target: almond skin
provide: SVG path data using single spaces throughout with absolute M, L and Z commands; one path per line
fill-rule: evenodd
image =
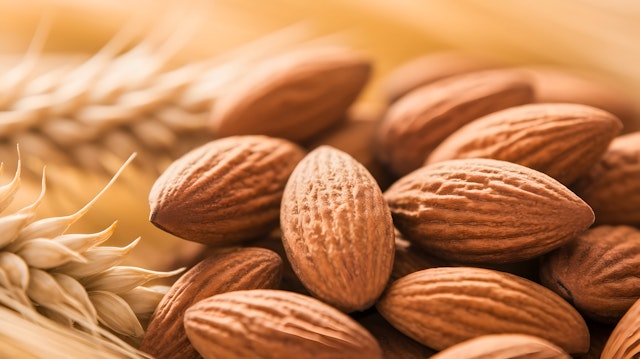
M 281 224 L 284 248 L 295 272 L 309 292 L 318 298 L 346 312 L 363 310 L 373 305 L 389 280 L 394 258 L 394 230 L 390 212 L 380 189 L 365 167 L 343 152 L 328 146 L 321 146 L 309 153 L 296 167 L 286 185 L 281 208 Z
M 278 225 L 280 202 L 287 179 L 297 163 L 305 154 L 304 150 L 295 144 L 286 140 L 264 136 L 233 136 L 212 141 L 191 151 L 172 163 L 156 181 L 149 194 L 150 212 L 150 220 L 155 226 L 184 239 L 211 245 L 228 245 L 265 235 Z
M 282 260 L 277 254 L 267 249 L 245 247 L 247 248 L 235 248 L 204 259 L 180 277 L 172 286 L 162 299 L 153 315 L 141 344 L 140 349 L 158 359 L 167 358 L 196 359 L 201 357 L 190 343 L 183 326 L 184 315 L 187 309 L 195 303 L 210 296 L 236 290 L 261 289 L 270 289 L 279 287 L 282 274 Z
M 640 353 L 640 300 L 637 300 L 619 321 L 607 341 L 603 350 L 601 359 L 636 359 Z
M 571 303 L 587 317 L 606 323 L 615 323 L 640 296 L 640 230 L 629 226 L 598 226 L 587 231 L 560 248 L 544 256 L 540 266 L 540 277 L 542 284 L 556 292 Z
M 434 148 L 459 128 L 480 117 L 506 108 L 533 102 L 533 89 L 528 79 L 523 73 L 511 70 L 490 70 L 468 73 L 447 78 L 416 89 L 406 95 L 390 107 L 377 130 L 376 143 L 377 154 L 383 164 L 387 165 L 395 175 L 402 176 L 421 166 Z
M 572 185 L 572 190 L 591 206 L 596 216 L 596 224 L 623 224 L 640 226 L 640 131 L 616 137 L 602 157 L 588 172 Z
M 430 358 L 435 359 L 519 359 L 523 358 L 532 359 L 571 359 L 570 355 L 560 348 L 547 340 L 535 336 L 520 334 L 494 334 L 482 336 L 465 341 L 438 353 Z
M 589 170 L 605 152 L 609 144 L 622 128 L 622 122 L 612 114 L 590 106 L 575 104 L 529 104 L 498 111 L 478 119 L 464 126 L 452 134 L 435 149 L 425 163 L 433 163 L 451 159 L 482 157 L 503 160 L 520 164 L 547 174 L 567 186 Z
M 234 85 L 221 95 L 215 105 L 211 122 L 213 132 L 220 137 L 235 135 L 260 134 L 284 138 L 297 142 L 306 140 L 341 120 L 349 107 L 355 100 L 369 79 L 372 65 L 369 59 L 349 49 L 336 47 L 323 47 L 298 50 L 268 60 L 256 66 Z
M 548 340 L 569 353 L 585 353 L 589 348 L 589 333 L 583 318 L 570 304 L 550 290 L 532 281 L 504 272 L 472 267 L 441 267 L 427 269 L 413 273 L 397 280 L 391 284 L 376 306 L 379 312 L 397 329 L 421 343 L 437 350 L 442 350 L 469 339 L 484 335 L 508 333 L 533 335 Z
M 230 292 L 210 297 L 197 303 L 187 310 L 184 323 L 187 334 L 192 343 L 205 359 L 214 358 L 249 358 L 282 359 L 315 358 L 322 359 L 345 358 L 382 359 L 382 352 L 374 337 L 360 325 L 347 315 L 316 299 L 296 293 L 276 290 L 251 290 Z
M 423 167 L 398 180 L 384 194 L 391 210 L 395 225 L 405 237 L 433 254 L 446 259 L 470 263 L 497 263 L 518 262 L 534 258 L 559 247 L 587 229 L 594 222 L 594 215 L 588 205 L 559 182 L 540 172 L 510 162 L 488 159 L 464 159 L 440 162 Z

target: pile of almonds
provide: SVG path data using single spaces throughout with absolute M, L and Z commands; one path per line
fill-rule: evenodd
M 207 256 L 176 281 L 159 306 L 148 327 L 141 349 L 157 358 L 504 358 L 639 358 L 640 352 L 640 137 L 638 112 L 623 94 L 599 82 L 556 69 L 498 66 L 457 54 L 429 54 L 390 72 L 383 86 L 387 106 L 380 110 L 360 107 L 355 102 L 372 75 L 371 59 L 346 48 L 307 48 L 270 59 L 249 72 L 220 98 L 210 122 L 216 139 L 176 160 L 156 181 L 149 196 L 152 224 L 181 238 L 208 245 Z

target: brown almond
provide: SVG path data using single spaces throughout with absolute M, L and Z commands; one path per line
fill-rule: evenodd
M 296 167 L 286 185 L 281 206 L 281 225 L 285 250 L 295 272 L 310 293 L 322 300 L 346 312 L 366 309 L 374 304 L 390 277 L 394 254 L 394 230 L 390 212 L 379 187 L 366 168 L 347 154 L 329 146 L 321 146 L 309 153 Z
M 246 247 L 248 248 L 235 248 L 219 253 L 201 261 L 180 277 L 172 286 L 162 299 L 153 315 L 141 344 L 140 349 L 158 359 L 168 358 L 195 359 L 200 357 L 198 353 L 190 343 L 183 326 L 183 322 L 186 310 L 195 303 L 210 296 L 236 290 L 261 289 L 277 288 L 280 283 L 282 268 L 282 260 L 277 254 L 267 249 Z
M 392 103 L 414 90 L 420 87 L 445 78 L 457 75 L 475 71 L 485 70 L 496 66 L 493 62 L 477 55 L 473 55 L 457 51 L 438 51 L 429 53 L 410 59 L 393 69 L 383 80 L 382 87 L 383 95 L 389 103 Z
M 398 180 L 384 194 L 390 208 L 395 225 L 405 237 L 435 255 L 447 259 L 471 263 L 499 263 L 516 262 L 534 258 L 559 247 L 587 229 L 594 221 L 593 212 L 586 203 L 559 182 L 540 172 L 510 162 L 488 159 L 464 159 L 439 162 L 421 168 Z
M 640 230 L 629 226 L 598 226 L 587 231 L 560 248 L 544 256 L 540 266 L 540 278 L 542 283 L 571 303 L 587 317 L 606 323 L 615 323 L 640 296 Z
M 602 359 L 636 359 L 640 354 L 640 300 L 637 300 L 624 315 L 617 324 L 606 343 L 601 356 Z
M 571 356 L 559 347 L 547 340 L 534 336 L 522 334 L 490 334 L 467 340 L 446 349 L 431 357 L 434 359 L 519 359 L 523 358 L 532 359 L 571 359 Z
M 585 353 L 589 348 L 589 333 L 585 322 L 578 312 L 562 298 L 550 290 L 532 281 L 507 273 L 486 269 L 470 267 L 441 267 L 427 269 L 410 274 L 392 283 L 376 305 L 379 312 L 397 329 L 421 343 L 437 350 L 442 350 L 469 339 L 489 334 L 528 334 L 548 340 L 569 353 Z
M 239 358 L 290 359 L 307 358 L 330 359 L 346 358 L 382 359 L 382 352 L 374 337 L 360 325 L 347 315 L 314 298 L 295 293 L 276 290 L 249 290 L 224 293 L 200 301 L 187 310 L 184 323 L 187 334 L 193 345 L 205 359 L 214 358 Z
M 572 190 L 591 206 L 596 216 L 596 223 L 603 224 L 640 225 L 640 131 L 616 137 L 611 143 L 609 147 L 602 157 L 585 175 L 581 177 L 572 185 Z
M 447 78 L 416 89 L 406 95 L 390 107 L 377 130 L 376 139 L 376 153 L 382 163 L 388 166 L 391 171 L 399 177 L 421 166 L 433 149 L 456 130 L 479 117 L 507 108 L 532 102 L 533 98 L 533 90 L 529 80 L 523 73 L 511 70 L 490 70 L 468 73 Z
M 156 226 L 172 234 L 188 240 L 214 245 L 226 245 L 265 235 L 277 226 L 279 218 L 280 202 L 287 179 L 297 163 L 306 154 L 302 148 L 288 140 L 255 135 L 257 136 L 234 136 L 212 141 L 191 151 L 173 162 L 155 182 L 149 194 L 150 212 L 150 221 Z
M 449 159 L 481 157 L 508 161 L 520 164 L 547 174 L 567 186 L 589 170 L 605 152 L 609 144 L 622 128 L 620 120 L 610 113 L 589 106 L 576 104 L 529 104 L 498 111 L 478 119 L 464 126 L 452 134 L 435 149 L 428 158 L 426 163 L 433 163 Z
M 372 65 L 369 59 L 347 48 L 331 47 L 298 49 L 265 61 L 246 73 L 239 81 L 219 97 L 215 105 L 211 122 L 214 133 L 221 137 L 233 135 L 261 134 L 288 139 L 294 141 L 304 141 L 341 120 L 349 107 L 355 100 L 369 79 Z

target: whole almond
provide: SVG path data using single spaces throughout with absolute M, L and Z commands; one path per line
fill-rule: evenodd
M 281 224 L 284 248 L 294 270 L 309 292 L 320 299 L 344 311 L 363 310 L 371 306 L 382 292 L 390 277 L 394 254 L 394 230 L 390 212 L 380 189 L 373 178 L 363 166 L 347 154 L 329 146 L 321 146 L 311 152 L 298 164 L 287 182 L 283 197 L 281 211 Z
M 378 344 L 371 334 L 349 316 L 314 298 L 291 292 L 275 290 L 250 290 L 224 293 L 200 301 L 187 310 L 184 323 L 187 334 L 193 345 L 205 359 L 214 358 L 242 359 L 249 358 L 282 359 L 315 358 L 322 359 L 345 358 L 382 359 L 382 353 Z
M 153 315 L 141 344 L 140 349 L 158 359 L 168 358 L 195 359 L 201 357 L 190 343 L 185 331 L 183 323 L 186 310 L 198 301 L 214 295 L 236 290 L 263 289 L 277 288 L 280 283 L 282 268 L 282 260 L 277 254 L 267 249 L 246 247 L 248 248 L 235 248 L 204 259 L 181 276 L 172 286 L 162 299 Z
M 355 100 L 369 79 L 372 65 L 369 59 L 347 48 L 331 47 L 315 47 L 293 51 L 265 61 L 257 65 L 219 97 L 215 105 L 211 122 L 214 133 L 219 136 L 258 134 L 284 138 L 294 141 L 304 141 L 341 120 L 349 107 Z
M 497 263 L 516 262 L 534 258 L 559 247 L 587 229 L 594 221 L 593 212 L 586 203 L 556 180 L 542 173 L 514 163 L 489 159 L 462 159 L 439 162 L 421 168 L 396 181 L 384 194 L 390 208 L 395 225 L 405 237 L 435 255 L 455 261 Z
M 603 322 L 615 323 L 640 296 L 640 230 L 629 226 L 598 226 L 587 231 L 560 248 L 544 256 L 540 266 L 540 276 L 541 282 L 571 303 L 587 317 Z
M 522 334 L 490 334 L 467 340 L 446 349 L 431 357 L 433 359 L 518 359 L 522 358 L 533 359 L 571 359 L 571 356 L 559 347 L 547 340 L 534 336 Z
M 170 233 L 188 240 L 214 245 L 226 245 L 265 235 L 278 225 L 281 198 L 288 177 L 299 160 L 306 154 L 301 147 L 287 140 L 255 135 L 257 136 L 234 136 L 212 141 L 191 151 L 173 162 L 155 182 L 149 194 L 150 212 L 150 221 L 156 226 Z
M 596 224 L 614 224 L 640 225 L 640 131 L 615 138 L 600 160 L 583 176 L 578 179 L 572 186 L 573 191 L 577 194 L 591 206 L 596 216 Z
M 478 119 L 464 126 L 452 134 L 435 149 L 427 159 L 428 164 L 450 159 L 479 157 L 490 158 L 514 162 L 547 174 L 567 186 L 590 169 L 605 152 L 609 144 L 622 128 L 620 120 L 610 113 L 590 106 L 575 104 L 529 104 L 498 111 Z
M 489 70 L 468 73 L 447 78 L 416 89 L 406 95 L 390 107 L 377 130 L 376 139 L 377 154 L 381 162 L 387 165 L 394 174 L 401 176 L 421 166 L 433 149 L 456 130 L 479 117 L 507 108 L 532 102 L 533 98 L 533 89 L 528 79 L 523 73 L 511 70 Z
M 548 340 L 569 353 L 583 353 L 589 349 L 589 333 L 585 322 L 578 312 L 562 298 L 550 290 L 532 281 L 507 273 L 488 269 L 469 267 L 441 267 L 427 269 L 413 273 L 397 280 L 391 284 L 376 306 L 380 313 L 397 329 L 421 343 L 437 350 L 442 350 L 469 339 L 489 334 L 528 334 Z
M 640 299 L 636 301 L 623 316 L 617 324 L 606 343 L 601 356 L 602 359 L 637 359 L 640 355 Z

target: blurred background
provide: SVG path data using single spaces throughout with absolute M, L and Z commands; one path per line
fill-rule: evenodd
M 629 0 L 541 0 L 533 1 L 431 0 L 427 1 L 333 0 L 318 2 L 287 0 L 260 1 L 242 0 L 183 1 L 157 0 L 116 1 L 111 0 L 0 0 L 0 156 L 6 167 L 0 183 L 7 183 L 17 160 L 15 145 L 19 141 L 25 169 L 36 174 L 47 164 L 47 197 L 41 208 L 41 216 L 66 215 L 78 209 L 98 192 L 128 155 L 132 135 L 150 141 L 133 162 L 139 164 L 127 170 L 76 226 L 77 231 L 98 231 L 119 220 L 113 244 L 122 245 L 140 236 L 144 238 L 129 260 L 150 269 L 171 269 L 189 261 L 202 248 L 159 231 L 148 223 L 148 192 L 158 173 L 180 153 L 210 139 L 201 129 L 217 95 L 230 80 L 253 62 L 303 44 L 336 43 L 353 47 L 372 57 L 374 74 L 357 104 L 384 107 L 383 85 L 386 77 L 399 66 L 421 55 L 443 51 L 459 51 L 505 66 L 557 66 L 593 76 L 615 88 L 637 106 L 640 102 L 640 2 Z M 160 74 L 166 74 L 166 88 L 179 92 L 180 100 L 163 91 L 162 127 L 151 121 L 138 121 L 143 115 L 136 111 L 107 116 L 95 109 L 81 106 L 85 92 L 106 101 L 134 86 L 138 91 Z M 60 109 L 60 126 L 46 125 L 36 114 L 51 103 L 36 95 L 48 87 L 78 83 L 84 90 L 68 85 L 64 93 L 71 93 L 65 109 Z M 16 208 L 33 201 L 40 190 L 39 176 L 25 176 Z M 63 119 L 66 113 L 96 121 L 79 130 Z M 102 132 L 129 121 L 137 122 L 124 132 L 106 136 Z M 177 124 L 171 121 L 181 114 L 190 118 Z M 148 101 L 143 103 L 147 111 L 155 103 Z M 90 135 L 97 139 L 78 145 Z M 59 139 L 51 146 L 48 137 Z M 128 65 L 115 65 L 117 58 Z M 158 134 L 148 140 L 146 133 Z M 90 80 L 73 82 L 76 77 Z M 93 123 L 100 124 L 94 134 Z

